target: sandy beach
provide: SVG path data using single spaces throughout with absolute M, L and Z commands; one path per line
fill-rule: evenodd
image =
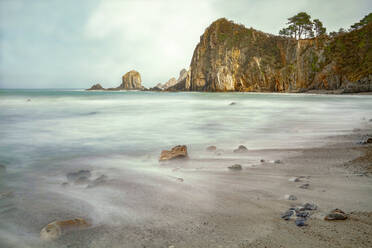
M 74 201 L 82 201 L 88 210 L 76 214 L 93 222 L 93 227 L 80 231 L 68 232 L 55 242 L 39 243 L 42 247 L 62 247 L 66 244 L 76 247 L 300 247 L 370 247 L 372 240 L 372 212 L 371 145 L 361 145 L 357 144 L 363 135 L 371 131 L 372 130 L 356 130 L 353 134 L 326 138 L 328 145 L 322 147 L 303 149 L 289 149 L 251 150 L 243 154 L 235 154 L 228 150 L 213 152 L 201 151 L 195 154 L 190 153 L 190 160 L 159 164 L 157 168 L 147 168 L 147 174 L 144 170 L 111 168 L 104 172 L 111 180 L 101 187 L 86 189 L 70 186 L 60 190 L 55 190 L 62 185 L 54 177 L 63 173 L 53 171 L 55 184 L 48 187 L 50 191 L 68 195 Z M 316 204 L 318 208 L 312 212 L 304 227 L 297 227 L 293 219 L 286 221 L 279 216 L 288 209 L 308 202 Z M 348 214 L 348 219 L 344 221 L 325 221 L 324 217 L 333 208 L 340 208 Z M 103 169 L 98 166 L 105 159 L 116 160 L 119 166 L 122 157 L 97 158 L 90 169 L 98 171 Z M 54 217 L 41 215 L 34 219 L 40 222 L 32 226 L 36 234 L 44 223 Z M 227 166 L 237 163 L 241 164 L 243 169 L 239 171 L 228 170 Z M 285 200 L 286 193 L 296 196 L 297 200 Z M 142 160 L 151 161 L 157 157 L 146 156 Z M 293 177 L 301 177 L 299 182 L 292 182 Z M 299 188 L 304 184 L 310 184 L 307 189 Z M 71 217 L 75 213 L 69 212 L 65 217 Z M 105 208 L 106 203 L 112 205 L 110 209 Z M 281 160 L 275 164 L 273 160 Z M 60 217 L 62 213 L 54 213 Z

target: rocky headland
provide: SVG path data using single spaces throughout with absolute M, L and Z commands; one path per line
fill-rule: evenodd
M 234 23 L 223 18 L 214 22 L 205 30 L 194 52 L 187 77 L 177 84 L 169 88 L 169 90 L 222 92 L 232 91 L 251 92 L 305 92 L 313 90 L 322 90 L 335 91 L 335 93 L 351 93 L 372 91 L 372 22 L 359 29 L 332 37 L 325 35 L 316 38 L 296 40 L 296 39 L 269 34 Z

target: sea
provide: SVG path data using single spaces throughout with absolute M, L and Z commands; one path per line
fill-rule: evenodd
M 162 171 L 158 159 L 160 152 L 178 145 L 187 145 L 189 155 L 199 166 L 203 166 L 203 159 L 209 156 L 204 149 L 212 144 L 229 156 L 232 150 L 243 144 L 251 151 L 270 149 L 299 149 L 326 146 L 329 136 L 346 135 L 372 122 L 372 95 L 336 95 L 314 94 L 258 93 L 151 92 L 139 91 L 88 91 L 76 89 L 0 89 L 0 164 L 7 168 L 0 171 L 0 247 L 73 247 L 77 239 L 49 244 L 40 243 L 39 234 L 42 227 L 55 220 L 82 217 L 89 219 L 96 226 L 119 226 L 123 219 L 129 222 L 143 220 L 153 209 L 143 207 L 145 201 L 154 201 L 153 196 L 159 194 L 157 179 L 167 177 Z M 82 169 L 90 170 L 93 178 L 104 174 L 112 184 L 112 188 L 99 187 L 89 190 L 83 185 L 75 186 L 67 184 L 66 174 Z M 97 241 L 90 237 L 90 243 L 82 242 L 92 248 Z M 145 190 L 136 191 L 137 186 Z

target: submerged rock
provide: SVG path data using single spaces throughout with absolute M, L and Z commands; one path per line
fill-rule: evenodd
M 166 150 L 164 150 L 162 151 L 160 156 L 159 161 L 166 161 L 176 159 L 187 159 L 188 157 L 187 149 L 186 145 L 180 145 L 173 147 L 170 151 Z
M 91 176 L 91 172 L 88 170 L 81 170 L 77 172 L 71 172 L 67 173 L 66 178 L 67 176 L 68 181 L 73 182 L 75 182 L 79 180 L 84 180 L 84 178 L 90 178 Z
M 228 167 L 229 170 L 242 170 L 242 166 L 239 164 L 235 164 L 233 165 Z
M 101 175 L 91 182 L 89 184 L 87 187 L 89 188 L 93 187 L 98 186 L 107 182 L 108 177 L 105 175 Z
M 236 105 L 236 102 L 232 102 L 228 105 Z
M 300 177 L 293 177 L 288 180 L 288 181 L 293 182 L 300 182 Z
M 281 163 L 281 160 L 275 160 L 274 163 L 277 164 Z
M 240 146 L 232 152 L 237 153 L 243 153 L 248 151 L 248 150 L 244 145 L 240 145 Z
M 216 151 L 217 149 L 217 147 L 213 145 L 211 146 L 209 146 L 205 149 L 208 151 Z
M 335 209 L 333 210 L 325 216 L 324 220 L 330 221 L 337 220 L 346 220 L 348 218 L 346 214 L 346 213 L 339 209 Z
M 59 221 L 55 221 L 50 223 L 42 229 L 40 233 L 40 237 L 42 240 L 49 241 L 57 239 L 66 231 L 74 229 L 77 229 L 86 228 L 90 226 L 84 219 L 80 218 L 75 219 Z

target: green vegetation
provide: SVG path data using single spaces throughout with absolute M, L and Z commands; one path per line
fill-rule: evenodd
M 305 12 L 301 12 L 296 15 L 292 17 L 288 18 L 288 27 L 284 28 L 283 29 L 279 31 L 279 35 L 283 36 L 290 37 L 297 39 L 308 38 L 313 38 L 315 34 L 317 37 L 326 34 L 326 29 L 323 25 L 321 21 L 319 19 L 315 19 L 311 22 L 311 16 Z
M 363 19 L 356 23 L 352 25 L 351 24 L 350 30 L 354 30 L 359 29 L 363 27 L 369 23 L 372 22 L 372 13 L 370 13 L 363 18 Z

